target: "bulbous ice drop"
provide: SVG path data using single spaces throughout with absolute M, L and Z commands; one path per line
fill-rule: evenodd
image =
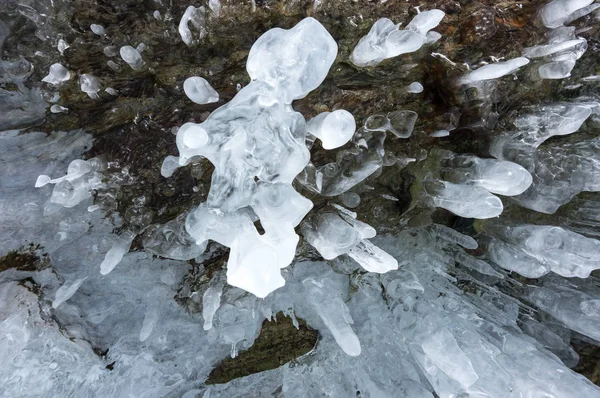
M 323 148 L 327 150 L 335 149 L 344 145 L 351 139 L 355 132 L 356 128 L 356 124 L 352 114 L 344 110 L 334 110 L 336 111 L 322 113 L 310 120 L 307 124 L 307 131 L 314 135 L 321 140 Z
M 422 35 L 426 35 L 430 30 L 438 26 L 445 16 L 444 12 L 435 8 L 434 10 L 429 10 L 418 13 L 405 28 L 407 30 L 412 30 L 417 32 Z
M 95 34 L 99 36 L 102 36 L 106 34 L 105 28 L 101 25 L 97 24 L 91 24 L 90 27 L 91 31 Z
M 532 183 L 532 176 L 525 168 L 515 163 L 507 161 L 503 161 L 492 159 L 479 159 L 473 177 L 474 182 L 478 185 L 493 193 L 508 196 L 514 196 L 522 193 L 529 188 Z
M 423 92 L 424 88 L 422 84 L 419 82 L 414 82 L 410 84 L 407 89 L 407 92 L 412 93 L 419 93 Z
M 46 185 L 52 181 L 50 177 L 46 175 L 39 175 L 37 179 L 35 185 L 36 188 L 38 188 Z
M 219 101 L 219 95 L 210 85 L 204 78 L 195 76 L 189 78 L 185 80 L 183 85 L 184 91 L 187 97 L 192 101 L 198 104 L 205 104 L 217 102 Z
M 508 242 L 516 245 L 516 249 L 531 257 L 531 262 L 537 262 L 546 269 L 566 277 L 574 277 L 587 278 L 593 270 L 600 268 L 600 241 L 586 237 L 560 227 L 531 225 L 520 225 L 506 231 L 505 238 Z
M 128 45 L 121 47 L 119 51 L 122 59 L 128 64 L 130 65 L 132 69 L 136 70 L 140 70 L 143 65 L 143 60 L 141 55 L 139 51 L 131 46 Z
M 434 184 L 425 183 L 425 189 L 432 197 L 433 202 L 435 206 L 443 208 L 461 217 L 483 219 L 491 218 L 499 216 L 503 210 L 503 206 L 501 200 L 496 196 L 491 194 L 483 188 L 475 186 L 460 184 L 456 184 L 444 181 Z
M 300 228 L 304 237 L 325 259 L 330 260 L 348 252 L 362 239 L 357 230 L 355 229 L 338 215 L 334 213 L 324 213 L 316 216 L 314 222 L 304 222 Z
M 390 112 L 387 116 L 388 120 L 388 124 L 387 129 L 393 133 L 396 137 L 401 138 L 408 138 L 412 135 L 418 116 L 416 112 L 408 110 L 403 110 L 399 111 Z
M 353 51 L 350 58 L 353 63 L 358 66 L 371 66 L 376 65 L 388 58 L 391 58 L 406 53 L 410 53 L 419 49 L 425 43 L 425 38 L 418 33 L 411 31 L 399 31 L 396 25 L 390 19 L 384 18 L 380 18 L 372 27 L 368 34 L 360 39 Z
M 524 57 L 531 58 L 538 58 L 564 52 L 568 50 L 574 52 L 579 52 L 575 50 L 578 48 L 587 46 L 585 39 L 577 38 L 569 40 L 562 40 L 557 42 L 525 48 L 523 54 Z
M 517 71 L 520 68 L 530 62 L 527 58 L 519 57 L 511 60 L 485 65 L 465 75 L 460 81 L 463 84 L 468 84 L 486 80 L 496 79 Z
M 159 309 L 157 305 L 150 304 L 146 310 L 142 324 L 139 334 L 139 339 L 142 343 L 149 338 L 153 331 L 160 317 L 160 313 Z
M 51 65 L 49 70 L 49 74 L 42 79 L 42 81 L 53 85 L 58 86 L 70 79 L 70 73 L 67 68 L 62 65 L 57 63 Z
M 203 330 L 211 330 L 214 316 L 220 305 L 221 298 L 223 289 L 223 284 L 219 281 L 213 285 L 211 280 L 211 284 L 205 292 L 203 296 L 202 302 L 203 306 L 202 313 L 204 319 Z
M 179 158 L 174 156 L 167 156 L 164 160 L 161 167 L 161 175 L 166 178 L 167 178 L 171 177 L 177 168 L 180 167 L 179 162 Z

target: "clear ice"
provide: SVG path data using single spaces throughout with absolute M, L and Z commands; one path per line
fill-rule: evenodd
M 428 40 L 429 31 L 437 26 L 446 14 L 440 10 L 430 10 L 418 13 L 409 24 L 402 30 L 388 18 L 382 18 L 375 22 L 366 36 L 362 37 L 352 52 L 350 59 L 355 65 L 363 67 L 377 65 L 386 59 L 398 56 L 402 54 L 415 52 L 421 48 Z
M 195 76 L 186 79 L 183 84 L 183 88 L 186 95 L 190 100 L 197 104 L 206 104 L 216 102 L 220 99 L 218 94 L 210 85 L 204 78 Z
M 600 398 L 600 388 L 582 375 L 580 364 L 596 365 L 586 349 L 596 349 L 600 340 L 600 198 L 600 111 L 595 60 L 599 2 L 555 0 L 542 5 L 525 28 L 507 17 L 521 8 L 515 2 L 477 8 L 459 30 L 476 21 L 477 41 L 504 28 L 517 37 L 532 30 L 526 49 L 518 43 L 495 56 L 523 56 L 500 62 L 476 48 L 476 57 L 489 56 L 495 62 L 466 72 L 474 59 L 461 59 L 451 47 L 456 16 L 475 7 L 467 1 L 448 15 L 444 36 L 432 31 L 445 15 L 439 10 L 419 12 L 403 30 L 384 17 L 357 44 L 350 57 L 356 66 L 369 66 L 436 42 L 449 57 L 434 55 L 434 62 L 396 59 L 375 68 L 359 70 L 349 64 L 347 26 L 360 30 L 384 14 L 329 18 L 334 2 L 316 1 L 302 8 L 316 17 L 299 20 L 291 1 L 272 7 L 266 2 L 209 2 L 201 6 L 153 4 L 134 17 L 140 30 L 149 24 L 155 36 L 123 34 L 127 27 L 99 19 L 107 28 L 70 19 L 68 33 L 59 29 L 66 12 L 61 2 L 29 1 L 0 8 L 0 353 L 0 396 L 13 397 L 394 397 L 428 398 L 501 397 Z M 212 59 L 216 40 L 258 37 L 247 56 L 248 83 Z M 281 9 L 290 14 L 269 22 L 293 28 L 248 31 L 239 9 L 256 19 Z M 169 52 L 199 57 L 164 66 L 156 56 L 165 45 Z M 280 352 L 296 350 L 289 336 L 310 340 L 304 355 L 283 359 Z M 231 365 L 242 372 L 229 381 L 213 382 L 214 375 Z M 78 65 L 87 46 L 102 57 Z M 151 105 L 167 92 L 169 114 Z M 223 98 L 203 79 L 191 74 L 208 76 Z M 235 50 L 243 60 L 250 45 Z M 257 354 L 269 357 L 248 366 Z M 138 97 L 129 83 L 144 88 Z M 240 32 L 222 29 L 239 23 Z M 520 79 L 505 78 L 518 70 Z M 111 15 L 127 20 L 129 13 Z

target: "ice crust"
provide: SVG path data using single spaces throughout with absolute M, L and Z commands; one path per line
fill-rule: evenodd
M 388 18 L 382 18 L 375 22 L 366 36 L 362 37 L 352 52 L 350 59 L 355 65 L 363 67 L 377 65 L 386 59 L 398 56 L 402 54 L 414 52 L 418 50 L 428 41 L 429 31 L 437 26 L 445 16 L 444 12 L 440 10 L 430 10 L 421 12 L 415 16 L 411 22 L 402 30 Z

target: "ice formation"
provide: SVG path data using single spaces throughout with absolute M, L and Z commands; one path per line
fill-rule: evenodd
M 558 103 L 535 107 L 515 120 L 516 131 L 510 131 L 494 139 L 490 151 L 497 158 L 517 162 L 527 169 L 533 177 L 533 182 L 530 188 L 515 199 L 523 206 L 544 213 L 553 213 L 581 191 L 600 191 L 600 184 L 594 172 L 597 167 L 598 151 L 598 140 L 594 139 L 573 144 L 566 143 L 549 150 L 539 149 L 540 145 L 553 136 L 569 135 L 578 131 L 590 116 L 600 112 L 600 105 L 596 102 L 576 102 Z M 575 178 L 579 175 L 588 177 Z
M 431 41 L 433 32 L 428 32 L 437 26 L 445 16 L 445 13 L 439 10 L 430 10 L 418 13 L 409 24 L 402 30 L 388 18 L 382 18 L 375 22 L 366 36 L 362 37 L 354 49 L 350 58 L 353 63 L 358 66 L 371 66 L 376 65 L 389 58 L 395 57 L 402 54 L 414 52 L 420 49 L 426 42 Z
M 9 397 L 55 396 L 218 397 L 276 396 L 287 397 L 600 397 L 600 389 L 582 375 L 600 341 L 600 291 L 596 279 L 600 263 L 600 142 L 594 47 L 599 4 L 588 1 L 551 1 L 537 15 L 550 30 L 512 26 L 517 3 L 504 5 L 501 22 L 465 1 L 449 22 L 472 20 L 478 38 L 509 22 L 511 33 L 528 37 L 530 48 L 510 47 L 510 52 L 524 57 L 481 67 L 463 77 L 464 86 L 438 81 L 464 72 L 459 54 L 471 54 L 450 32 L 447 61 L 433 67 L 392 61 L 389 66 L 360 71 L 338 60 L 336 40 L 350 43 L 346 24 L 336 25 L 334 38 L 312 17 L 289 29 L 268 29 L 248 52 L 249 85 L 237 73 L 236 64 L 248 48 L 218 49 L 222 42 L 257 33 L 222 29 L 242 22 L 233 18 L 238 8 L 249 12 L 252 4 L 210 1 L 206 10 L 189 6 L 179 27 L 186 45 L 178 41 L 172 6 L 160 5 L 159 18 L 152 19 L 154 8 L 138 5 L 154 31 L 135 35 L 123 23 L 107 48 L 106 37 L 90 40 L 89 21 L 68 33 L 73 48 L 56 47 L 61 18 L 73 16 L 58 2 L 30 2 L 0 12 L 0 218 L 0 395 Z M 432 31 L 444 13 L 421 11 L 404 30 L 378 22 L 360 44 L 364 61 L 387 58 L 388 50 L 416 48 L 440 38 Z M 187 75 L 207 73 L 225 96 L 235 98 L 210 113 L 186 100 L 178 86 Z M 207 26 L 216 28 L 193 70 L 170 64 L 163 69 L 161 44 L 177 55 L 194 55 L 194 44 L 207 33 Z M 144 73 L 128 73 L 118 65 L 119 47 L 140 38 L 153 47 L 141 58 L 142 46 L 128 48 L 124 60 Z M 56 61 L 79 73 L 79 88 L 97 101 L 83 99 L 65 68 L 44 69 Z M 314 2 L 313 12 L 328 27 L 330 2 Z M 262 2 L 252 2 L 256 18 L 280 14 Z M 517 80 L 501 78 L 527 60 L 532 62 Z M 87 47 L 104 56 L 79 66 Z M 429 88 L 424 96 L 408 95 L 423 89 L 411 83 L 417 78 Z M 476 41 L 475 59 L 486 45 Z M 237 54 L 221 62 L 226 49 Z M 295 22 L 293 13 L 284 17 L 285 24 Z M 61 131 L 79 123 L 82 130 Z M 360 7 L 382 7 L 372 1 Z M 6 12 L 18 23 L 6 23 Z M 76 26 L 79 18 L 64 18 Z
M 539 225 L 521 225 L 517 226 L 494 226 L 490 228 L 490 233 L 500 239 L 492 242 L 490 248 L 491 259 L 504 268 L 517 272 L 529 278 L 538 278 L 551 271 L 565 277 L 572 277 L 587 278 L 593 270 L 600 268 L 600 242 L 559 227 Z
M 180 21 L 178 29 L 180 35 L 184 43 L 189 47 L 206 36 L 207 32 L 205 26 L 205 8 L 202 6 L 197 8 L 191 5 L 187 7 Z M 195 29 L 199 31 L 199 39 L 195 39 L 193 34 L 189 27 L 190 22 Z
M 81 160 L 73 160 L 69 165 L 67 175 L 54 179 L 46 175 L 40 175 L 37 179 L 35 183 L 36 188 L 42 187 L 48 184 L 55 184 L 50 201 L 65 207 L 73 207 L 86 199 L 91 197 L 91 191 L 102 185 L 102 177 L 98 172 L 104 168 L 104 163 L 99 159 L 95 158 L 87 161 Z
M 86 93 L 92 99 L 99 99 L 98 92 L 101 88 L 98 78 L 92 75 L 88 74 L 82 74 L 80 77 L 80 87 L 81 91 Z
M 221 8 L 221 4 L 219 0 L 209 0 L 208 5 L 214 14 L 214 15 L 218 17 L 220 14 Z
M 337 148 L 347 143 L 355 133 L 356 125 L 354 118 L 350 113 L 344 110 L 336 110 L 332 112 L 324 112 L 307 122 L 306 130 L 321 140 L 324 149 L 329 150 Z
M 563 25 L 568 20 L 570 15 L 594 2 L 594 0 L 553 0 L 543 7 L 540 12 L 541 18 L 545 26 L 549 28 L 557 28 Z
M 462 155 L 458 156 L 448 153 L 446 158 L 443 162 L 442 177 L 446 180 L 457 183 L 476 185 L 483 188 L 492 193 L 508 196 L 513 196 L 521 194 L 532 184 L 532 176 L 526 169 L 515 163 L 503 160 L 491 159 L 482 159 L 474 156 Z
M 384 273 L 398 268 L 398 261 L 372 243 L 367 239 L 375 237 L 376 232 L 372 227 L 343 212 L 338 214 L 333 212 L 323 213 L 301 224 L 301 230 L 304 237 L 326 260 L 331 260 L 343 254 L 347 254 L 369 272 Z
M 90 27 L 91 31 L 95 34 L 99 36 L 104 36 L 106 33 L 105 29 L 102 25 L 96 24 L 91 24 Z
M 580 59 L 587 49 L 587 40 L 575 36 L 575 27 L 561 27 L 553 30 L 547 34 L 548 38 L 548 44 L 534 46 L 524 49 L 523 56 L 530 58 L 540 58 L 550 62 L 544 63 L 538 67 L 538 72 L 541 79 L 563 79 L 569 77 L 578 59 Z
M 218 94 L 210 85 L 204 78 L 195 76 L 186 79 L 183 85 L 184 91 L 187 97 L 192 101 L 198 104 L 206 104 L 216 102 L 220 99 Z
M 407 91 L 410 93 L 419 93 L 423 92 L 424 89 L 421 83 L 417 82 L 413 82 L 407 87 Z
M 387 113 L 387 116 L 379 115 L 373 115 L 366 119 L 364 128 L 370 131 L 389 131 L 399 138 L 409 138 L 411 135 L 418 117 L 417 112 L 406 110 Z
M 496 79 L 514 72 L 523 66 L 528 64 L 530 61 L 526 58 L 520 57 L 503 62 L 499 62 L 491 64 L 485 65 L 465 75 L 460 81 L 463 84 L 470 84 L 481 81 L 486 80 Z
M 121 57 L 132 69 L 136 70 L 140 70 L 143 65 L 143 60 L 139 51 L 131 46 L 127 45 L 120 48 L 119 52 L 120 52 Z
M 42 81 L 53 85 L 58 86 L 70 79 L 70 73 L 67 68 L 62 65 L 58 63 L 55 63 L 50 66 L 49 74 L 42 79 Z
M 186 221 L 186 229 L 199 245 L 210 239 L 230 247 L 231 253 L 227 268 L 227 282 L 262 297 L 285 284 L 279 272 L 293 260 L 298 238 L 293 229 L 310 209 L 313 203 L 293 190 L 290 183 L 309 161 L 309 154 L 304 144 L 305 120 L 290 107 L 292 100 L 304 97 L 323 81 L 337 53 L 337 45 L 327 31 L 314 19 L 307 18 L 290 30 L 274 29 L 264 34 L 253 46 L 248 57 L 247 70 L 253 81 L 241 90 L 231 102 L 213 112 L 207 120 L 200 124 L 187 123 L 177 133 L 180 165 L 185 165 L 195 156 L 205 156 L 215 165 L 208 201 L 190 213 Z M 258 217 L 265 231 L 261 236 L 253 225 L 254 217 Z M 313 49 L 310 53 L 301 50 L 307 47 Z M 284 54 L 279 51 L 284 45 L 287 49 Z

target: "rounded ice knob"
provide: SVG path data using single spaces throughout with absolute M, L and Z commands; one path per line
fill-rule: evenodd
M 327 150 L 334 149 L 342 146 L 350 140 L 354 134 L 356 129 L 356 124 L 353 115 L 349 112 L 345 110 L 338 110 L 331 112 L 325 112 L 318 115 L 307 123 L 307 130 L 321 140 L 323 148 Z
M 183 144 L 187 147 L 191 149 L 197 149 L 203 147 L 208 144 L 209 140 L 209 136 L 205 129 L 198 125 L 193 123 L 187 123 L 182 125 L 180 129 L 180 133 L 182 134 Z
M 120 52 L 121 58 L 135 70 L 139 70 L 143 64 L 143 60 L 139 51 L 131 46 L 127 45 L 120 48 Z
M 219 95 L 210 85 L 204 78 L 195 76 L 189 78 L 185 80 L 183 85 L 184 91 L 187 97 L 192 101 L 198 104 L 205 104 L 217 102 L 219 99 Z

